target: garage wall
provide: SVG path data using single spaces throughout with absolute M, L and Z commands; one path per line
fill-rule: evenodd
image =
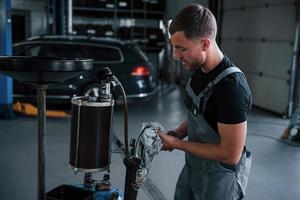
M 46 1 L 36 0 L 13 0 L 12 3 L 12 9 L 16 9 L 21 10 L 30 11 L 30 20 L 31 30 L 29 31 L 31 34 L 31 36 L 39 35 L 47 33 L 46 32 L 46 20 L 45 7 Z
M 166 13 L 165 15 L 166 19 L 170 19 L 174 17 L 177 13 L 178 12 L 183 8 L 188 5 L 194 3 L 199 3 L 203 5 L 204 6 L 208 6 L 208 0 L 183 0 L 185 1 L 179 0 L 166 0 L 167 4 Z
M 12 9 L 29 10 L 31 11 L 31 35 L 37 35 L 44 34 L 46 29 L 46 18 L 45 9 L 46 1 L 36 0 L 13 0 L 12 3 Z M 175 16 L 176 13 L 181 9 L 187 5 L 191 3 L 199 3 L 205 6 L 209 5 L 208 4 L 208 0 L 184 0 L 186 1 L 178 0 L 166 0 L 166 12 L 165 16 L 167 20 Z
M 252 91 L 254 105 L 285 115 L 288 110 L 290 83 L 289 85 L 290 76 L 289 72 L 292 66 L 294 40 L 296 27 L 296 11 L 295 0 L 270 0 L 266 1 L 260 0 L 224 0 L 222 39 L 221 47 L 224 53 L 228 56 L 245 72 Z

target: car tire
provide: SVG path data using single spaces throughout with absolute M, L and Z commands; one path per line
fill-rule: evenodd
M 82 96 L 86 96 L 99 97 L 101 88 L 101 85 L 97 83 L 92 83 L 94 84 L 89 85 L 83 89 L 83 91 L 81 93 Z

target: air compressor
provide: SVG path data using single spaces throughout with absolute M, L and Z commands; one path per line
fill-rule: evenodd
M 122 85 L 117 78 L 112 73 L 109 68 L 103 68 L 97 75 L 100 81 L 101 88 L 99 96 L 74 96 L 71 100 L 71 127 L 69 157 L 69 165 L 75 173 L 81 172 L 84 173 L 84 179 L 81 184 L 70 185 L 62 184 L 46 193 L 46 200 L 60 200 L 64 199 L 81 200 L 136 200 L 138 192 L 149 173 L 153 157 L 157 155 L 162 145 L 161 141 L 156 133 L 156 129 L 166 130 L 157 122 L 151 122 L 143 123 L 140 133 L 137 139 L 131 139 L 130 145 L 128 141 L 128 109 L 126 95 Z M 124 158 L 123 162 L 126 167 L 125 186 L 123 191 L 112 186 L 110 181 L 111 147 L 112 135 L 111 135 L 114 106 L 115 104 L 115 98 L 114 91 L 120 91 L 123 100 L 124 122 L 124 144 L 117 139 L 117 144 L 124 154 Z M 94 180 L 93 174 L 106 171 L 101 180 Z

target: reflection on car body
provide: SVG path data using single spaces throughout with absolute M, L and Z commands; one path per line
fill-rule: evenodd
M 131 43 L 126 43 L 115 39 L 99 38 L 84 36 L 37 36 L 13 45 L 13 54 L 20 56 L 37 56 L 75 58 L 90 58 L 94 59 L 94 65 L 93 70 L 74 78 L 66 80 L 63 83 L 50 85 L 47 90 L 47 102 L 54 103 L 70 102 L 70 98 L 74 95 L 83 95 L 98 96 L 100 84 L 96 75 L 99 70 L 104 67 L 109 67 L 114 75 L 119 79 L 123 86 L 128 98 L 144 98 L 153 95 L 156 91 L 156 81 L 153 76 L 153 66 L 140 49 L 135 45 Z M 36 91 L 34 87 L 30 85 L 21 83 L 15 80 L 14 83 L 14 99 L 24 101 L 35 101 L 36 95 Z

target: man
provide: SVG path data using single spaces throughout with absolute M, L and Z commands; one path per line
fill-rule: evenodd
M 169 28 L 170 38 L 173 48 L 174 58 L 180 60 L 185 67 L 193 72 L 186 86 L 186 98 L 185 102 L 188 109 L 188 115 L 186 120 L 176 129 L 167 133 L 158 132 L 163 144 L 163 150 L 169 150 L 178 149 L 185 152 L 185 165 L 180 175 L 176 186 L 175 197 L 176 200 L 188 199 L 199 200 L 225 200 L 240 199 L 244 198 L 251 163 L 250 154 L 245 147 L 247 124 L 247 116 L 251 107 L 251 93 L 244 75 L 220 50 L 215 40 L 217 31 L 216 21 L 212 13 L 206 8 L 196 4 L 188 6 L 179 12 L 172 21 Z M 189 140 L 182 140 L 187 136 Z

